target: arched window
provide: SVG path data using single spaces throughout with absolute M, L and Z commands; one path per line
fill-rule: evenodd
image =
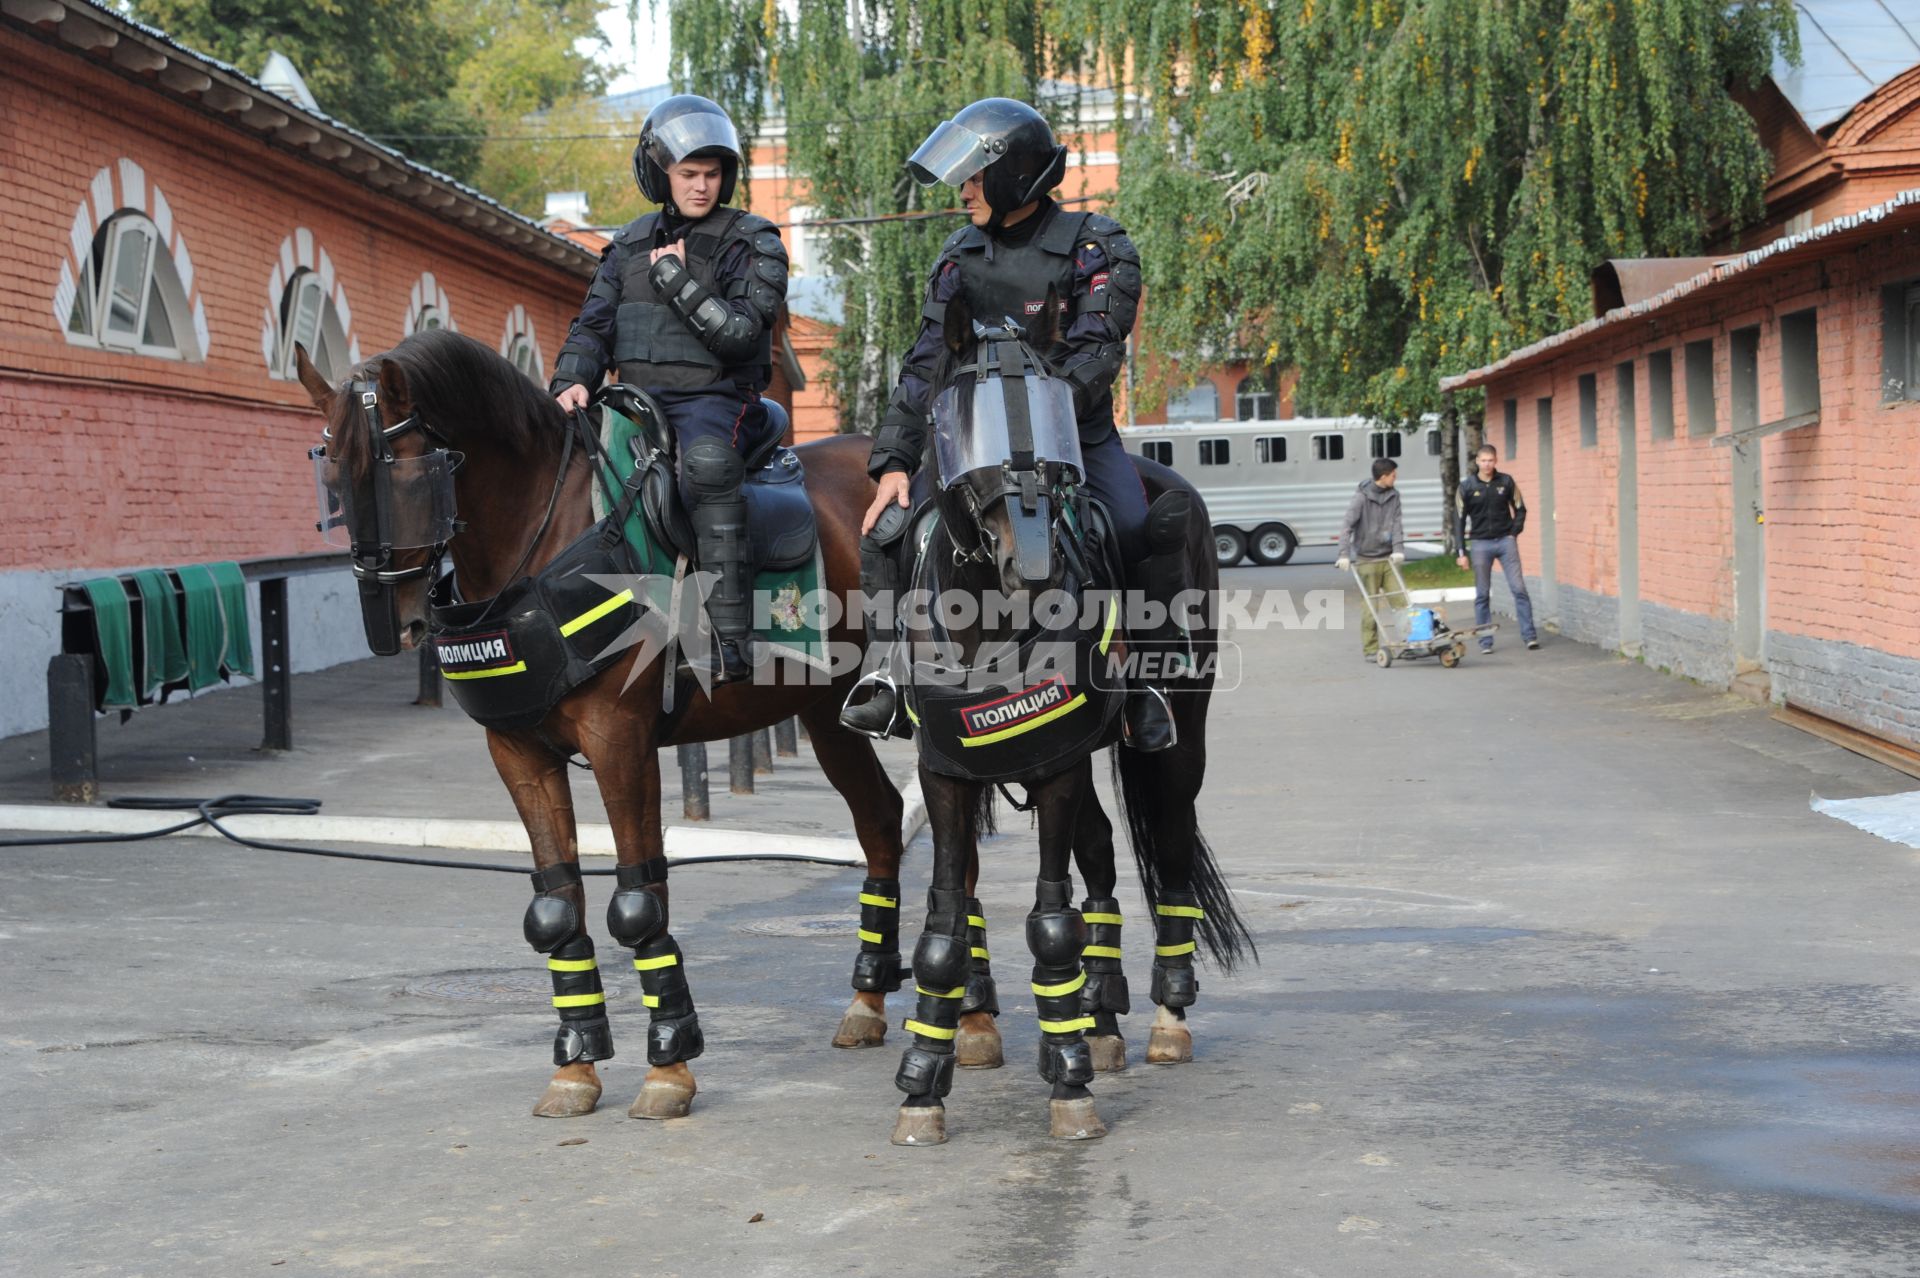
M 522 305 L 515 305 L 508 315 L 500 346 L 500 353 L 537 384 L 545 385 L 545 364 L 533 323 Z
M 1204 380 L 1187 390 L 1169 398 L 1166 413 L 1168 422 L 1209 422 L 1219 420 L 1219 394 L 1217 388 L 1211 380 Z
M 302 226 L 284 240 L 268 286 L 268 296 L 275 301 L 265 310 L 261 338 L 263 355 L 271 377 L 290 380 L 297 377 L 296 346 L 304 347 L 323 377 L 337 382 L 360 358 L 357 339 L 353 335 L 350 309 L 328 253 L 317 245 L 311 231 Z
M 67 342 L 166 359 L 197 361 L 205 359 L 207 336 L 204 308 L 192 288 L 192 264 L 164 196 L 147 182 L 143 169 L 123 158 L 115 168 L 100 168 L 76 213 L 70 233 L 71 256 L 63 262 L 53 305 Z M 107 209 L 96 224 L 95 212 Z
M 408 311 L 402 328 L 405 335 L 441 328 L 457 331 L 457 325 L 453 322 L 450 302 L 445 289 L 440 286 L 431 272 L 424 272 L 410 292 Z
M 1247 375 L 1241 380 L 1236 391 L 1236 419 L 1241 420 L 1278 420 L 1278 398 L 1274 373 L 1271 368 Z

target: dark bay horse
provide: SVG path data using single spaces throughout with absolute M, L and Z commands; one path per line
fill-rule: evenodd
M 849 805 L 870 876 L 861 891 L 862 939 L 853 1000 L 834 1039 L 836 1046 L 874 1046 L 885 1037 L 884 995 L 900 981 L 897 935 L 902 800 L 867 740 L 840 727 L 836 712 L 859 670 L 855 660 L 830 682 L 800 678 L 724 684 L 662 715 L 663 660 L 636 671 L 636 648 L 566 695 L 538 725 L 523 731 L 487 730 L 489 751 L 531 840 L 536 894 L 524 924 L 529 943 L 547 956 L 561 1018 L 553 1076 L 533 1113 L 553 1118 L 592 1112 L 603 1090 L 593 1061 L 613 1055 L 603 992 L 587 927 L 568 765 L 570 751 L 586 756 L 605 804 L 617 849 L 619 889 L 609 907 L 609 931 L 634 954 L 650 1016 L 647 1077 L 629 1113 L 638 1118 L 686 1115 L 696 1089 L 688 1063 L 703 1046 L 679 950 L 669 930 L 658 750 L 680 744 L 730 738 L 798 715 L 823 772 Z M 488 600 L 547 565 L 594 524 L 588 496 L 594 465 L 566 444 L 571 423 L 552 399 L 507 361 L 480 344 L 447 330 L 431 329 L 364 363 L 336 390 L 299 353 L 300 378 L 328 422 L 326 446 L 333 463 L 357 476 L 369 472 L 371 450 L 406 461 L 447 449 L 460 525 L 443 537 L 464 599 Z M 858 516 L 872 498 L 866 438 L 844 436 L 802 446 L 805 482 L 816 516 L 827 589 L 844 598 L 859 587 Z M 428 635 L 431 548 L 393 552 L 384 577 L 396 647 L 414 648 Z M 864 646 L 856 607 L 831 628 L 831 645 Z
M 1039 867 L 1035 904 L 1025 923 L 1041 1039 L 1039 1073 L 1051 1086 L 1050 1131 L 1056 1138 L 1089 1139 L 1106 1134 L 1088 1086 L 1095 1072 L 1125 1067 L 1118 1017 L 1130 1008 L 1121 957 L 1113 829 L 1093 787 L 1092 755 L 1119 737 L 1119 687 L 1111 673 L 1126 657 L 1120 571 L 1087 531 L 1092 513 L 1077 491 L 1078 438 L 1070 397 L 1038 352 L 1051 349 L 1058 310 L 1050 295 L 1032 339 L 1010 321 L 992 328 L 975 325 L 964 295 L 949 303 L 943 323 L 949 346 L 934 374 L 936 462 L 931 478 L 936 519 L 915 562 L 904 637 L 912 657 L 907 697 L 920 749 L 920 776 L 935 848 L 927 921 L 913 959 L 917 1002 L 896 1084 L 906 1095 L 895 1121 L 894 1144 L 921 1145 L 945 1142 L 945 1105 L 955 1069 L 992 1029 L 965 1015 L 984 967 L 977 931 L 978 840 L 995 783 L 1021 782 L 1038 829 Z M 1156 928 L 1152 998 L 1160 1006 L 1146 1058 L 1154 1064 L 1191 1060 L 1192 1043 L 1184 1012 L 1198 993 L 1192 964 L 1199 942 L 1225 971 L 1253 947 L 1194 813 L 1205 765 L 1205 724 L 1214 673 L 1205 664 L 1172 691 L 1177 744 L 1149 755 L 1115 744 L 1114 780 Z M 1140 468 L 1150 499 L 1175 491 L 1200 515 L 1186 520 L 1185 579 L 1212 598 L 1217 575 L 1199 496 L 1173 471 L 1148 464 Z M 1207 650 L 1216 636 L 1204 608 L 1177 637 L 1184 650 Z M 1049 596 L 1078 601 L 1065 622 L 1040 620 Z M 1078 864 L 1088 895 L 1078 910 L 1071 904 L 1071 865 Z M 989 680 L 968 678 L 991 665 L 1002 671 Z

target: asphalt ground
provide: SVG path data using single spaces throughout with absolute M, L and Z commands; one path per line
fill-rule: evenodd
M 1202 818 L 1261 948 L 1261 963 L 1229 977 L 1203 969 L 1192 1065 L 1145 1067 L 1148 928 L 1125 873 L 1132 1068 L 1094 1087 L 1110 1135 L 1084 1145 L 1050 1141 L 1019 922 L 1031 900 L 1033 837 L 1015 815 L 985 848 L 983 892 L 1000 981 L 1008 1067 L 958 1078 L 944 1148 L 890 1147 L 901 996 L 887 1048 L 843 1053 L 826 1046 L 848 994 L 858 870 L 762 865 L 688 867 L 674 877 L 675 919 L 708 1039 L 693 1116 L 661 1125 L 624 1117 L 645 1068 L 638 989 L 601 935 L 617 1041 L 601 1111 L 576 1121 L 528 1117 L 550 1070 L 546 972 L 518 935 L 527 889 L 517 878 L 275 856 L 201 840 L 0 851 L 0 1271 L 25 1274 L 707 1274 L 1888 1275 L 1920 1273 L 1920 960 L 1910 908 L 1920 855 L 1808 811 L 1808 799 L 1910 790 L 1912 780 L 1771 721 L 1761 709 L 1556 638 L 1529 654 L 1505 632 L 1493 657 L 1377 668 L 1358 661 L 1357 599 L 1346 597 L 1345 629 L 1242 633 L 1247 679 L 1216 699 Z M 412 666 L 369 662 L 296 680 L 296 751 L 258 755 L 257 692 L 229 692 L 101 728 L 108 793 L 314 795 L 335 812 L 477 816 L 511 814 L 474 728 L 455 711 L 411 707 Z M 849 822 L 805 759 L 781 761 L 753 799 L 714 792 L 715 819 L 745 831 L 844 832 Z M 0 742 L 0 799 L 44 797 L 44 743 Z M 1229 588 L 1338 589 L 1329 566 L 1228 572 Z M 905 896 L 918 900 L 929 865 L 924 836 L 911 851 Z

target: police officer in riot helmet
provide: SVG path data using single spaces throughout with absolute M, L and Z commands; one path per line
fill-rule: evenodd
M 1049 197 L 1064 174 L 1067 151 L 1035 108 L 1012 99 L 991 98 L 975 102 L 935 129 L 907 163 L 919 183 L 956 186 L 970 223 L 946 241 L 931 273 L 921 326 L 878 431 L 869 466 L 880 488 L 863 521 L 863 587 L 870 598 L 899 591 L 897 551 L 927 436 L 931 370 L 943 346 L 942 316 L 947 301 L 964 292 L 978 317 L 1010 316 L 1029 327 L 1051 289 L 1068 303 L 1057 346 L 1044 354 L 1071 387 L 1089 489 L 1107 508 L 1130 579 L 1150 557 L 1147 493 L 1115 429 L 1111 388 L 1124 360 L 1142 286 L 1138 254 L 1119 222 L 1098 213 L 1067 210 Z M 869 736 L 901 731 L 898 694 L 889 677 L 869 675 L 857 686 L 842 713 L 842 723 Z M 1134 688 L 1127 699 L 1125 739 L 1137 749 L 1160 749 L 1173 742 L 1168 704 L 1158 690 Z M 897 619 L 882 609 L 867 618 L 875 648 L 891 648 Z
M 751 673 L 751 606 L 743 458 L 771 427 L 760 393 L 771 379 L 771 332 L 787 291 L 787 253 L 773 223 L 730 206 L 743 158 L 734 124 L 718 104 L 693 94 L 664 100 L 647 115 L 633 157 L 633 175 L 642 194 L 662 207 L 627 224 L 609 242 L 580 313 L 561 348 L 550 388 L 563 408 L 584 407 L 611 367 L 621 381 L 647 390 L 661 405 L 678 439 L 681 489 L 695 534 L 698 565 L 716 578 L 706 606 L 718 640 L 715 682 L 745 678 Z

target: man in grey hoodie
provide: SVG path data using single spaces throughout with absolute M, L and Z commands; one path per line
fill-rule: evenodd
M 1363 589 L 1377 599 L 1390 591 L 1392 580 L 1390 564 L 1404 563 L 1404 539 L 1400 495 L 1396 492 L 1397 464 L 1389 458 L 1379 458 L 1372 463 L 1372 478 L 1361 482 L 1349 504 L 1343 520 L 1337 570 L 1346 571 L 1355 558 L 1359 560 L 1358 570 Z M 1375 660 L 1379 642 L 1378 628 L 1371 610 L 1366 610 L 1361 619 L 1362 654 L 1369 660 Z M 1403 606 L 1405 601 L 1386 600 L 1389 605 Z

